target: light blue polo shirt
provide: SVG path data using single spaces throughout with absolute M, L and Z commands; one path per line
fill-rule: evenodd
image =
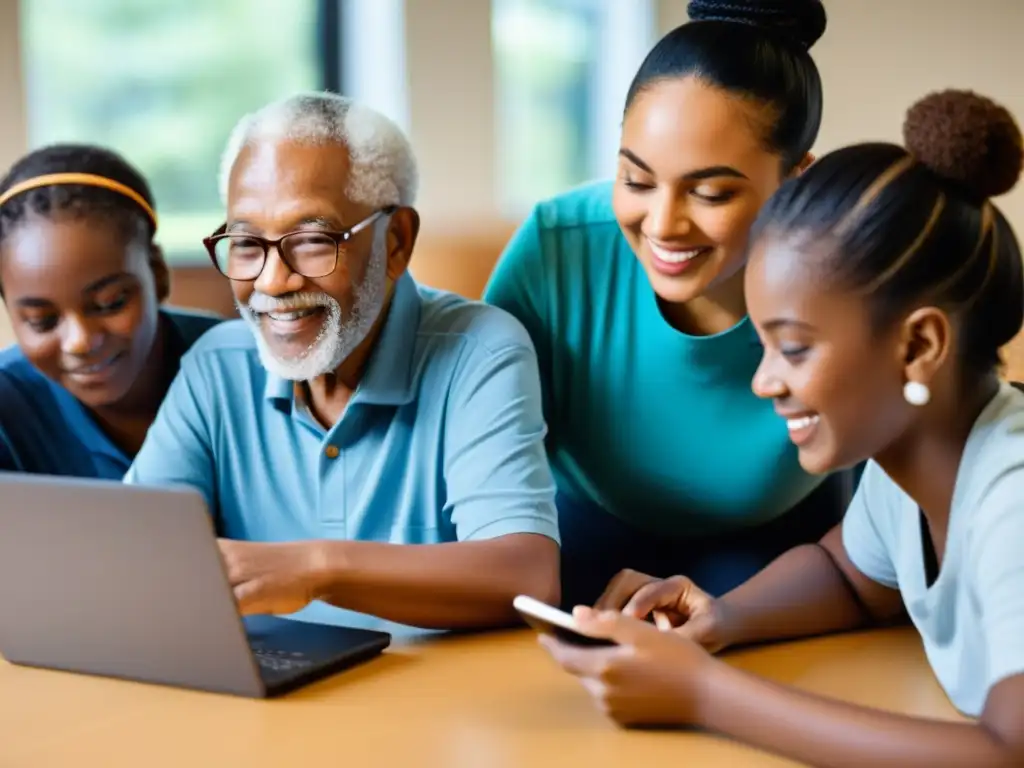
M 535 351 L 523 327 L 503 310 L 419 286 L 407 274 L 398 281 L 389 313 L 363 378 L 341 419 L 327 431 L 294 401 L 294 383 L 270 375 L 260 363 L 252 331 L 240 320 L 227 322 L 206 335 L 182 360 L 181 370 L 125 481 L 138 484 L 186 484 L 202 491 L 214 516 L 219 534 L 230 539 L 269 542 L 310 539 L 331 539 L 420 544 L 489 539 L 509 534 L 534 533 L 558 540 L 553 480 L 544 451 L 545 426 Z M 404 632 L 407 628 L 317 602 L 297 614 L 295 618 Z

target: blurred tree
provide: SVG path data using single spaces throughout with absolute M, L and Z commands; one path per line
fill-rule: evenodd
M 592 116 L 591 99 L 600 84 L 595 82 L 594 63 L 598 54 L 597 44 L 601 19 L 600 0 L 493 0 L 492 33 L 497 99 L 497 119 L 500 147 L 500 173 L 503 202 L 511 211 L 527 210 L 537 201 L 591 178 L 588 160 Z
M 218 226 L 223 214 L 217 191 L 218 159 L 231 128 L 242 115 L 275 98 L 321 86 L 321 64 L 317 41 L 317 0 L 21 0 L 30 139 L 34 147 L 60 141 L 96 142 L 117 149 L 146 174 L 154 189 L 162 219 L 160 238 L 171 258 L 202 257 L 201 238 Z

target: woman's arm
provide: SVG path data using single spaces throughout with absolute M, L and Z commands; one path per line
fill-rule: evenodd
M 621 724 L 629 726 L 674 725 L 697 726 L 809 765 L 833 768 L 872 766 L 900 768 L 980 768 L 1024 765 L 1024 674 L 1007 677 L 992 687 L 979 723 L 959 723 L 913 718 L 839 702 L 769 681 L 732 667 L 689 640 L 616 612 L 577 611 L 577 622 L 587 635 L 614 640 L 614 647 L 594 649 L 545 637 L 540 640 L 565 670 L 583 679 L 586 688 L 604 712 Z
M 896 588 L 898 580 L 889 547 L 891 521 L 894 517 L 890 490 L 891 482 L 877 466 L 870 463 L 863 473 L 860 484 L 842 520 L 816 544 L 800 546 L 786 552 L 746 582 L 716 601 L 680 583 L 675 590 L 667 581 L 639 589 L 623 611 L 638 618 L 662 612 L 670 619 L 685 620 L 678 632 L 713 650 L 735 645 L 824 634 L 892 621 L 903 613 L 903 601 Z M 703 607 L 704 618 L 695 609 Z
M 783 554 L 751 579 L 719 599 L 720 631 L 725 646 L 802 637 L 856 629 L 865 626 L 890 622 L 903 614 L 903 603 L 899 592 L 869 579 L 854 566 L 843 547 L 841 524 L 834 527 L 819 543 L 797 547 Z
M 704 684 L 705 693 L 696 707 L 695 724 L 729 736 L 745 743 L 821 768 L 858 768 L 865 766 L 912 768 L 980 768 L 1024 765 L 1024 674 L 1008 678 L 991 689 L 983 715 L 978 723 L 957 723 L 920 719 L 878 711 L 836 701 L 770 682 L 718 662 Z
M 987 678 L 974 682 L 987 688 L 985 707 L 978 723 L 955 723 L 913 718 L 834 701 L 760 678 L 731 667 L 679 633 L 667 632 L 618 612 L 576 611 L 576 621 L 586 634 L 615 641 L 613 648 L 587 649 L 548 639 L 541 640 L 564 669 L 586 680 L 588 690 L 612 718 L 626 725 L 674 724 L 699 726 L 811 765 L 838 768 L 861 765 L 940 768 L 944 767 L 1024 766 L 1024 659 L 1021 655 L 1024 570 L 1018 549 L 1024 530 L 1020 507 L 1020 486 L 1005 479 L 1000 500 L 991 487 L 982 513 L 973 514 L 968 562 L 975 564 L 961 575 L 974 580 L 981 614 L 957 620 L 979 622 L 985 635 Z M 829 594 L 841 599 L 834 579 L 828 589 L 814 585 L 828 571 L 820 559 L 812 570 L 798 570 L 795 549 L 723 600 L 728 604 L 722 630 L 733 640 L 788 636 L 839 621 L 844 612 L 826 604 Z M 891 528 L 901 510 L 880 493 L 874 498 L 876 514 L 868 515 L 862 487 L 841 526 L 826 536 L 820 545 L 851 590 L 847 610 L 856 602 L 876 621 L 895 615 L 900 596 L 880 584 L 896 584 L 897 576 L 889 549 L 900 541 Z M 825 612 L 825 617 L 806 617 L 803 612 Z
M 597 609 L 617 609 L 628 599 L 622 610 L 626 615 L 641 618 L 660 613 L 678 627 L 677 632 L 715 652 L 729 646 L 838 632 L 891 621 L 902 614 L 903 606 L 899 593 L 865 576 L 852 563 L 843 547 L 841 526 L 836 526 L 817 544 L 799 546 L 785 553 L 745 583 L 716 601 L 683 576 L 662 580 L 634 572 L 624 572 L 618 575 L 598 602 Z

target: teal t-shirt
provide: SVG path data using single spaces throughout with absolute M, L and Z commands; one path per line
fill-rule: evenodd
M 676 535 L 720 533 L 761 524 L 778 517 L 808 495 L 822 480 L 803 471 L 783 420 L 775 414 L 772 402 L 756 398 L 750 386 L 763 351 L 749 318 L 714 336 L 696 337 L 680 333 L 665 321 L 650 283 L 619 228 L 611 207 L 611 182 L 601 182 L 581 187 L 538 205 L 507 246 L 485 291 L 485 300 L 510 312 L 525 325 L 537 349 L 549 435 L 547 449 L 560 491 L 594 504 L 642 529 Z

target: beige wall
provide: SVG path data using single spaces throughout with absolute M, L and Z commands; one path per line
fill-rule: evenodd
M 495 211 L 495 115 L 492 107 L 493 75 L 489 0 L 466 2 L 459 0 L 406 0 L 406 46 L 410 133 L 418 154 L 422 179 L 419 207 L 425 223 L 435 219 L 466 221 L 493 216 Z M 454 6 L 448 12 L 438 6 Z
M 826 106 L 818 150 L 824 151 L 862 140 L 900 141 L 903 115 L 909 106 L 926 93 L 948 87 L 971 88 L 1001 102 L 1024 124 L 1024 2 L 1020 0 L 923 0 L 824 0 L 830 17 L 828 31 L 813 51 L 825 84 Z M 1024 238 L 1024 184 L 997 202 Z
M 960 0 L 824 0 L 829 17 L 829 28 L 812 52 L 821 70 L 826 92 L 825 114 L 817 153 L 862 140 L 899 140 L 903 113 L 914 101 L 930 91 L 947 87 L 970 87 L 998 99 L 1024 121 L 1024 0 L 977 0 L 966 5 Z M 406 67 L 409 73 L 409 130 L 423 165 L 422 210 L 426 226 L 449 226 L 450 222 L 497 215 L 492 65 L 490 52 L 489 1 L 405 0 Z M 657 29 L 663 33 L 686 20 L 685 0 L 655 0 Z M 1024 235 L 1024 184 L 999 202 L 1013 223 Z M 463 39 L 460 45 L 437 45 L 437 40 Z
M 825 93 L 824 121 L 815 151 L 820 154 L 850 143 L 868 140 L 901 141 L 902 118 L 907 108 L 925 93 L 949 87 L 972 88 L 1001 102 L 1024 124 L 1024 0 L 975 0 L 967 4 L 959 0 L 823 0 L 828 14 L 828 29 L 811 52 L 821 71 Z M 998 202 L 1020 234 L 1024 238 L 1024 184 Z M 686 20 L 684 1 L 659 0 L 658 26 L 663 33 Z
M 0 106 L 0 169 L 5 169 L 24 151 L 26 144 L 26 124 L 21 65 L 21 55 L 18 37 L 19 24 L 18 13 L 19 3 L 15 0 L 0 0 Z M 9 343 L 11 337 L 8 317 L 0 305 L 0 346 Z
M 964 5 L 961 0 L 824 0 L 829 14 L 829 29 L 813 51 L 822 72 L 826 90 L 825 118 L 817 152 L 864 139 L 899 140 L 903 112 L 913 101 L 929 91 L 949 86 L 972 87 L 998 99 L 1024 120 L 1024 0 L 978 0 Z M 406 14 L 404 30 L 410 132 L 422 162 L 423 183 L 422 208 L 425 232 L 467 223 L 478 227 L 497 215 L 494 124 L 489 8 L 488 0 L 402 0 Z M 0 165 L 6 166 L 25 147 L 25 117 L 18 35 L 18 1 L 0 0 Z M 685 0 L 655 0 L 658 28 L 663 32 L 685 20 Z M 1024 236 L 1024 186 L 999 201 L 1012 222 Z M 0 313 L 0 342 L 9 338 L 9 325 Z

